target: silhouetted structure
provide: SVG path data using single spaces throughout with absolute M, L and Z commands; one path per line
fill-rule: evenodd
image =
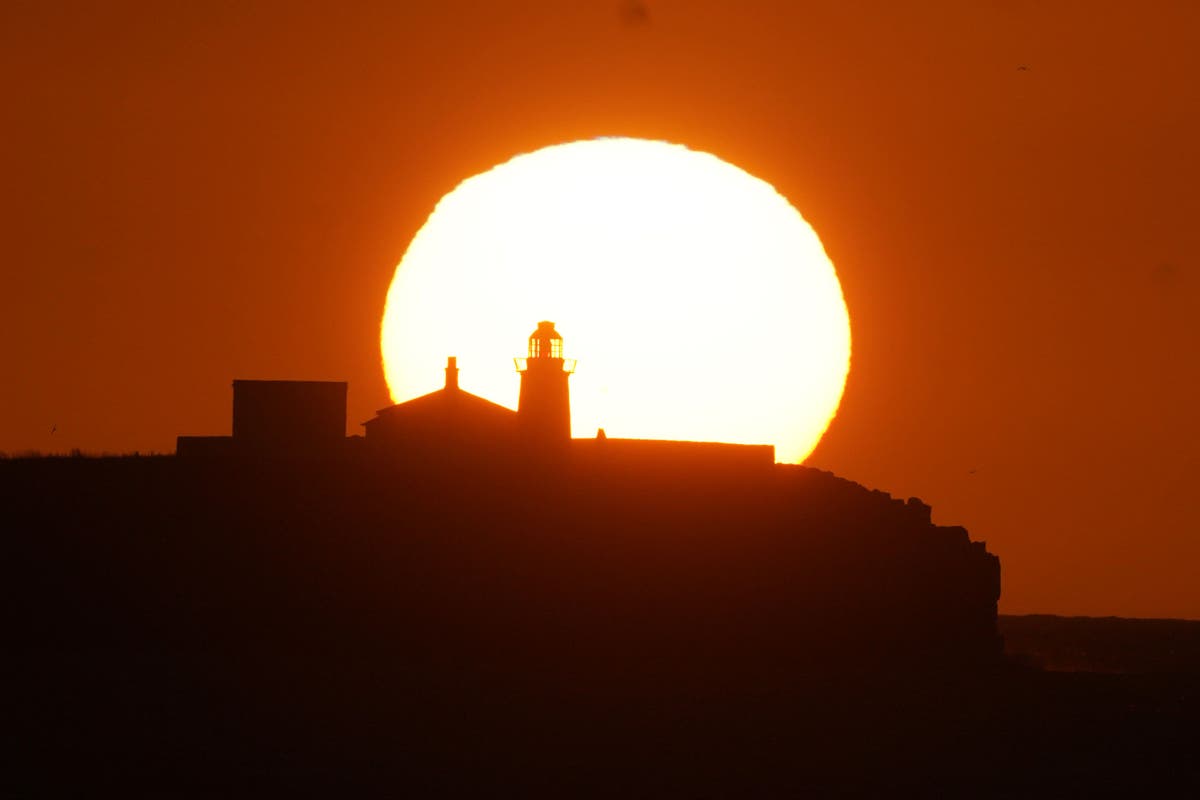
M 425 457 L 438 453 L 461 457 L 492 457 L 513 447 L 516 440 L 517 412 L 459 388 L 457 359 L 449 356 L 445 372 L 445 383 L 442 389 L 378 411 L 376 417 L 363 423 L 367 445 L 377 452 L 386 451 L 398 455 Z
M 466 391 L 459 386 L 457 358 L 448 357 L 443 388 L 380 410 L 364 424 L 366 453 L 401 460 L 501 461 L 516 458 L 554 461 L 558 469 L 567 457 L 575 468 L 591 472 L 635 474 L 646 465 L 711 477 L 747 470 L 765 471 L 774 465 L 774 446 L 682 441 L 607 438 L 601 433 L 594 439 L 571 439 L 569 380 L 576 362 L 564 357 L 563 339 L 551 321 L 540 321 L 528 340 L 527 357 L 514 359 L 521 382 L 517 412 Z M 234 380 L 234 436 L 179 436 L 176 453 L 185 458 L 247 455 L 302 456 L 355 452 L 352 440 L 344 440 L 346 383 Z
M 233 380 L 232 436 L 181 436 L 177 438 L 177 455 L 188 457 L 215 457 L 229 455 L 290 455 L 319 456 L 338 453 L 345 445 L 346 402 L 348 387 L 347 382 Z
M 347 386 L 346 382 L 234 380 L 233 385 L 233 438 L 255 448 L 290 448 L 298 444 L 325 447 L 335 446 L 345 435 Z
M 764 478 L 775 465 L 774 445 L 752 445 L 706 442 L 610 438 L 600 432 L 594 439 L 573 439 L 570 444 L 571 461 L 579 468 L 636 474 L 643 470 L 667 470 L 699 477 L 726 474 Z
M 574 369 L 574 362 L 564 359 L 563 340 L 551 321 L 541 321 L 529 338 L 527 358 L 515 360 L 520 377 L 520 390 L 518 408 L 518 426 L 523 442 L 536 446 L 547 447 L 564 445 L 571 435 L 571 428 L 568 380 Z

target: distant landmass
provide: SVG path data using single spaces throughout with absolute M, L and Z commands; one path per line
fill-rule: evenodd
M 1007 654 L 1023 663 L 1052 671 L 1146 675 L 1155 674 L 1200 674 L 1200 621 L 1165 619 L 1129 619 L 1117 617 L 1069 617 L 1050 615 L 1000 615 L 998 623 Z

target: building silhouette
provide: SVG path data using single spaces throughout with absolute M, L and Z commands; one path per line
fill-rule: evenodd
M 233 380 L 232 436 L 181 436 L 177 438 L 177 455 L 184 457 L 210 457 L 236 454 L 327 455 L 338 452 L 345 443 L 346 402 L 348 387 L 347 382 L 274 380 Z
M 517 412 L 461 389 L 458 382 L 458 370 L 456 357 L 448 357 L 443 388 L 408 401 L 380 409 L 374 417 L 363 424 L 367 447 L 375 451 L 411 452 L 429 454 L 440 451 L 467 454 L 473 449 L 477 452 L 501 452 L 514 446 L 516 442 Z
M 456 356 L 448 356 L 443 388 L 381 409 L 363 424 L 364 437 L 345 437 L 346 382 L 234 380 L 233 436 L 179 436 L 176 455 L 184 458 L 233 456 L 284 457 L 348 456 L 363 452 L 394 459 L 470 461 L 515 457 L 559 461 L 567 457 L 579 469 L 626 472 L 647 467 L 655 469 L 684 469 L 700 474 L 769 469 L 774 463 L 774 446 L 685 441 L 611 438 L 599 430 L 595 438 L 572 438 L 569 381 L 577 362 L 565 357 L 564 340 L 552 321 L 543 320 L 528 337 L 526 357 L 513 359 L 520 382 L 517 412 L 461 389 Z

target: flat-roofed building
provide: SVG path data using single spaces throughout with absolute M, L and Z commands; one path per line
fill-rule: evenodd
M 242 454 L 320 454 L 337 452 L 346 442 L 345 430 L 348 383 L 339 381 L 233 380 L 232 436 L 181 436 L 177 438 L 177 455 L 185 457 L 222 456 L 235 451 Z
M 285 449 L 297 446 L 337 446 L 345 437 L 348 383 L 329 381 L 293 381 L 233 380 L 233 438 L 240 443 L 262 448 Z

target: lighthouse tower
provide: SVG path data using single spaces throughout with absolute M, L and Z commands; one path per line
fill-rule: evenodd
M 529 338 L 527 359 L 515 359 L 521 380 L 517 418 L 518 430 L 523 441 L 533 446 L 550 446 L 567 443 L 571 434 L 568 378 L 574 370 L 575 361 L 563 359 L 563 342 L 552 321 L 541 321 Z

